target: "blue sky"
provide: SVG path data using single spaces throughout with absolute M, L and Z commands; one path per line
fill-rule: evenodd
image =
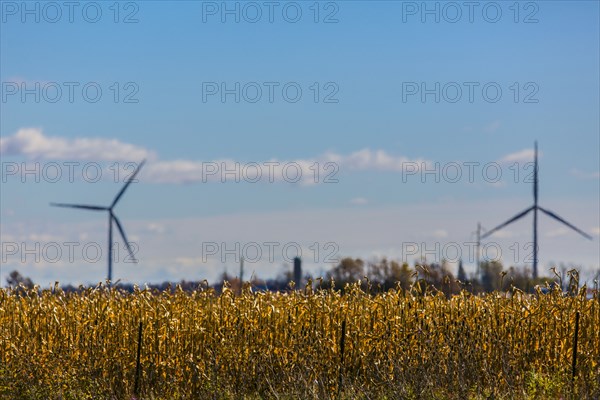
M 114 182 L 115 167 L 148 158 L 148 163 L 115 209 L 130 239 L 139 246 L 137 265 L 119 261 L 114 276 L 130 282 L 214 278 L 226 268 L 231 272 L 237 269 L 234 257 L 206 256 L 207 243 L 226 243 L 229 248 L 264 242 L 297 243 L 304 249 L 306 267 L 316 273 L 332 264 L 322 253 L 337 247 L 337 255 L 370 258 L 383 255 L 414 262 L 406 244 L 441 250 L 427 259 L 440 259 L 447 243 L 460 243 L 464 251 L 478 220 L 489 229 L 532 204 L 531 185 L 526 179 L 534 140 L 540 141 L 540 203 L 590 233 L 595 239 L 589 242 L 554 221 L 541 216 L 540 269 L 542 273 L 554 263 L 571 263 L 596 272 L 600 266 L 599 6 L 597 2 L 478 2 L 469 21 L 469 9 L 461 2 L 428 2 L 440 15 L 423 13 L 423 2 L 275 2 L 271 24 L 265 2 L 164 2 L 78 3 L 69 22 L 69 10 L 57 2 L 61 15 L 42 3 L 2 2 L 0 41 L 2 190 L 1 194 L 2 278 L 14 268 L 38 282 L 97 282 L 106 275 L 103 257 L 87 263 L 78 250 L 72 261 L 65 256 L 64 242 L 97 243 L 105 253 L 106 215 L 48 207 L 51 201 L 109 204 L 126 176 Z M 266 173 L 264 162 L 301 165 L 304 179 L 294 184 L 280 177 L 271 182 L 202 181 L 202 167 L 255 163 Z M 531 236 L 531 216 L 489 239 L 501 247 L 505 264 L 526 265 L 525 249 L 515 258 L 513 248 L 525 248 Z M 271 261 L 264 257 L 247 267 L 261 276 L 277 275 L 288 262 L 279 251 Z M 63 257 L 21 255 L 23 248 L 35 248 L 58 242 Z M 14 166 L 39 165 L 39 181 L 10 172 Z M 104 170 L 98 183 L 82 178 L 83 168 L 97 162 Z M 41 171 L 58 164 L 63 177 L 52 183 Z M 501 169 L 502 178 L 497 181 L 482 176 L 483 165 Z M 334 163 L 336 183 L 323 183 L 326 163 Z M 77 162 L 73 183 L 66 178 L 65 162 Z M 445 179 L 458 164 L 463 175 L 456 183 Z M 238 83 L 239 103 L 232 93 L 221 99 L 221 85 L 233 90 Z M 439 166 L 439 182 L 422 170 Z M 317 184 L 311 179 L 315 162 L 321 170 Z M 235 14 L 223 14 L 223 7 L 239 11 L 239 23 Z M 467 180 L 468 164 L 474 165 L 474 179 Z M 97 87 L 103 91 L 97 102 L 91 102 Z M 303 92 L 296 103 L 291 101 L 297 88 Z M 308 248 L 318 242 L 318 257 Z M 72 102 L 68 97 L 68 85 L 74 88 Z M 422 87 L 434 92 L 420 97 Z M 408 172 L 414 165 L 420 168 L 413 176 Z

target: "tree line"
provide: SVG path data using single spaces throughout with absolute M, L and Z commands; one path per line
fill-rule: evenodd
M 315 288 L 343 290 L 349 284 L 359 282 L 365 291 L 382 292 L 392 290 L 408 290 L 415 287 L 420 291 L 439 291 L 448 296 L 464 290 L 474 293 L 479 293 L 517 289 L 528 293 L 533 291 L 536 286 L 558 285 L 566 291 L 575 277 L 578 281 L 577 269 L 569 269 L 563 265 L 558 268 L 552 268 L 553 277 L 541 277 L 533 280 L 530 268 L 513 266 L 506 268 L 498 261 L 485 261 L 480 263 L 479 274 L 467 275 L 461 261 L 453 274 L 450 264 L 444 261 L 440 263 L 416 262 L 412 267 L 408 263 L 384 258 L 368 262 L 358 258 L 345 257 L 321 276 L 304 274 L 300 282 L 294 282 L 292 269 L 282 271 L 276 278 L 264 279 L 253 275 L 250 280 L 241 282 L 239 278 L 224 272 L 217 281 L 211 284 L 207 281 L 182 280 L 178 282 L 165 282 L 147 285 L 150 289 L 165 290 L 174 290 L 177 286 L 187 291 L 211 287 L 220 292 L 224 284 L 237 292 L 242 291 L 242 287 L 245 283 L 254 290 L 284 291 L 305 288 L 308 284 Z M 13 288 L 20 287 L 32 288 L 35 284 L 30 278 L 24 277 L 17 271 L 12 271 L 7 278 L 7 285 Z M 117 282 L 116 286 L 127 291 L 134 291 L 134 284 Z M 66 291 L 76 291 L 82 288 L 68 285 L 61 288 Z

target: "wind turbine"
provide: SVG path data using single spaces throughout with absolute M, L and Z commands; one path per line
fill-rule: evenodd
M 538 241 L 537 228 L 538 210 L 553 218 L 577 232 L 586 238 L 592 240 L 592 237 L 568 222 L 555 213 L 543 208 L 538 205 L 538 168 L 537 145 L 537 140 L 534 144 L 534 175 L 533 190 L 534 204 L 530 207 L 498 226 L 490 230 L 481 236 L 482 239 L 487 237 L 513 222 L 525 216 L 531 211 L 533 211 L 533 278 L 536 279 L 538 275 L 537 266 L 538 260 L 537 256 L 538 250 Z
M 51 206 L 73 208 L 90 210 L 95 211 L 108 211 L 109 220 L 108 239 L 108 273 L 107 280 L 112 283 L 112 270 L 113 232 L 113 222 L 115 223 L 132 259 L 137 262 L 127 239 L 121 223 L 113 211 L 114 208 L 119 200 L 123 195 L 125 191 L 133 181 L 145 162 L 145 160 L 143 160 L 131 176 L 127 180 L 125 184 L 116 196 L 110 206 L 80 205 L 82 204 L 50 203 Z

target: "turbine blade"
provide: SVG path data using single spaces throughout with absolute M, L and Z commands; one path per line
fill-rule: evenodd
M 133 181 L 145 162 L 145 160 L 142 160 L 142 161 L 132 175 L 130 176 L 125 184 L 115 198 L 112 203 L 110 207 L 112 209 L 116 204 L 120 198 L 121 198 L 125 191 L 128 187 Z
M 531 207 L 516 215 L 507 221 L 498 226 L 494 228 L 482 235 L 481 236 L 482 239 L 487 237 L 491 235 L 495 232 L 499 230 L 513 222 L 521 218 L 531 211 L 532 209 L 533 211 L 534 206 Z
M 111 212 L 111 215 L 114 221 L 115 222 L 121 236 L 128 250 L 132 260 L 136 263 L 137 261 L 131 248 L 121 224 L 117 217 L 113 214 Z
M 51 206 L 61 207 L 74 208 L 91 210 L 100 211 L 105 211 L 109 209 L 108 207 L 99 206 L 85 205 L 76 204 L 56 203 L 50 203 Z
M 549 216 L 553 218 L 566 225 L 580 234 L 590 240 L 594 239 L 589 235 L 584 232 L 568 222 L 556 214 L 550 211 L 538 206 L 539 211 L 540 210 Z

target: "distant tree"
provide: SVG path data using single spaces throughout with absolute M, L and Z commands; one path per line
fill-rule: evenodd
M 345 258 L 340 261 L 341 262 L 327 273 L 327 280 L 334 279 L 336 288 L 341 289 L 345 286 L 346 283 L 352 283 L 361 279 L 365 276 L 364 269 L 364 261 L 360 259 Z
M 386 258 L 369 262 L 367 267 L 368 271 L 367 275 L 373 287 L 380 287 L 384 290 L 388 289 L 386 286 L 386 282 L 391 274 L 390 269 L 390 264 Z
M 413 280 L 414 270 L 410 268 L 407 262 L 403 262 L 401 266 L 396 263 L 392 263 L 392 278 L 395 284 L 399 282 L 400 286 L 404 290 L 408 290 L 412 284 Z
M 533 282 L 531 270 L 527 267 L 522 267 L 522 268 L 511 266 L 508 270 L 505 278 L 503 284 L 503 290 L 508 290 L 513 286 L 521 290 L 529 293 L 536 284 Z
M 283 264 L 279 273 L 275 279 L 276 283 L 277 282 L 276 286 L 281 288 L 281 290 L 285 289 L 285 288 L 289 287 L 290 282 L 294 280 L 294 272 L 291 267 L 287 264 Z
M 481 263 L 480 272 L 481 270 L 481 287 L 483 291 L 490 292 L 497 290 L 501 290 L 501 287 L 503 279 L 502 274 L 503 268 L 502 264 L 498 261 L 485 261 Z
M 385 291 L 394 288 L 399 284 L 402 289 L 408 289 L 412 282 L 412 277 L 413 271 L 406 262 L 401 265 L 396 261 L 388 261 L 385 257 L 382 260 L 368 263 L 368 276 L 373 286 L 379 287 Z
M 283 287 L 287 287 L 294 278 L 294 274 L 292 268 L 287 264 L 283 264 L 282 268 L 276 278 L 276 280 L 280 282 L 281 283 Z
M 233 277 L 229 275 L 227 270 L 226 267 L 220 277 L 220 282 L 219 280 L 218 284 L 222 284 L 223 282 L 228 281 L 228 282 L 232 280 L 233 278 Z
M 281 269 L 275 278 L 272 278 L 265 281 L 265 285 L 269 290 L 274 291 L 286 291 L 290 289 L 290 283 L 293 279 L 293 272 L 288 264 L 283 264 Z
M 28 277 L 23 277 L 18 271 L 14 270 L 9 274 L 9 275 L 6 280 L 9 287 L 14 288 L 18 287 L 21 284 L 27 288 L 33 288 L 34 284 L 32 280 Z
M 418 263 L 414 266 L 419 275 L 419 279 L 417 281 L 417 286 L 421 292 L 434 288 L 443 292 L 448 298 L 451 294 L 460 292 L 460 287 L 456 282 L 456 280 L 450 271 L 447 261 L 443 259 L 442 263 L 435 263 L 427 264 L 424 262 Z

